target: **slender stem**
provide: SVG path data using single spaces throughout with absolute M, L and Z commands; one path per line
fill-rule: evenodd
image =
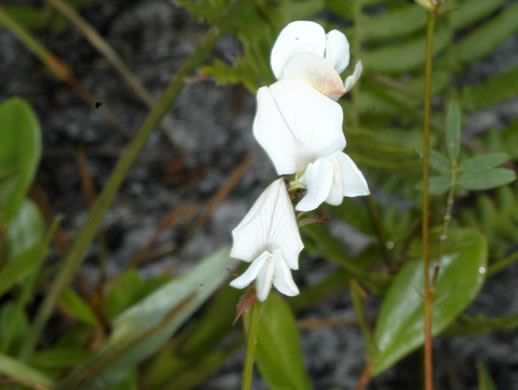
M 360 58 L 361 46 L 361 22 L 360 22 L 362 7 L 362 0 L 354 0 L 354 33 L 352 45 L 356 58 Z M 360 84 L 360 80 L 358 80 L 351 92 L 352 96 L 352 123 L 355 128 L 359 126 L 360 117 L 359 112 Z
M 190 55 L 171 81 L 157 103 L 150 112 L 138 131 L 121 156 L 116 165 L 113 172 L 92 208 L 85 223 L 79 232 L 68 254 L 64 260 L 61 270 L 40 307 L 30 332 L 21 350 L 20 358 L 25 361 L 29 359 L 43 330 L 48 319 L 52 313 L 57 302 L 63 291 L 74 276 L 98 231 L 107 210 L 136 158 L 146 143 L 149 136 L 172 106 L 183 86 L 185 77 L 191 74 L 204 60 L 221 35 L 220 28 L 213 27 L 207 34 L 195 51 Z
M 261 303 L 257 302 L 253 304 L 248 327 L 247 348 L 244 368 L 243 373 L 242 390 L 251 390 L 253 369 L 257 339 L 258 327 L 260 315 L 260 304 Z
M 515 261 L 518 261 L 518 251 L 516 251 L 498 261 L 494 263 L 488 267 L 488 273 L 487 277 L 492 276 L 500 272 Z
M 432 351 L 432 305 L 433 291 L 430 287 L 429 270 L 429 146 L 430 124 L 431 83 L 432 69 L 432 59 L 433 37 L 435 17 L 431 11 L 428 15 L 425 74 L 424 135 L 423 183 L 423 204 L 422 227 L 423 243 L 424 279 L 425 301 L 424 309 L 425 323 L 425 360 L 424 364 L 425 374 L 425 390 L 433 390 L 433 374 Z
M 434 290 L 436 285 L 440 269 L 441 260 L 444 248 L 444 245 L 447 239 L 448 235 L 448 231 L 449 223 L 451 219 L 451 214 L 454 202 L 455 187 L 457 175 L 457 163 L 454 159 L 452 162 L 453 166 L 450 175 L 450 180 L 449 191 L 447 201 L 447 205 L 444 217 L 443 218 L 443 224 L 439 244 L 439 249 L 434 267 L 432 279 L 431 289 Z

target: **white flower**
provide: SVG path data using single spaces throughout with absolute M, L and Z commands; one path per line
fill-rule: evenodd
M 302 81 L 292 80 L 281 80 L 268 87 L 262 87 L 257 94 L 257 110 L 253 126 L 254 135 L 272 161 L 279 175 L 296 174 L 308 192 L 295 208 L 300 211 L 309 211 L 315 209 L 324 201 L 333 205 L 340 204 L 344 196 L 356 196 L 370 194 L 364 177 L 349 157 L 342 152 L 347 144 L 342 130 L 343 114 L 341 107 L 334 101 L 327 98 Z
M 302 174 L 309 163 L 338 151 L 342 151 L 347 144 L 342 130 L 343 112 L 339 104 L 329 99 L 302 81 L 294 80 L 281 80 L 268 87 L 261 87 L 257 93 L 257 110 L 253 125 L 253 133 L 258 142 L 264 149 L 272 161 L 279 175 L 298 173 Z
M 333 99 L 337 99 L 352 88 L 359 78 L 362 71 L 361 60 L 356 64 L 353 74 L 347 78 L 344 84 L 339 76 L 348 66 L 350 58 L 350 48 L 346 36 L 338 30 L 333 30 L 326 34 L 324 30 L 319 24 L 308 21 L 296 21 L 287 25 L 280 33 L 272 49 L 270 59 L 272 71 L 277 79 L 296 79 L 305 81 L 320 92 Z
M 310 163 L 300 181 L 307 189 L 306 193 L 296 206 L 297 211 L 310 211 L 316 209 L 321 203 L 325 202 L 332 205 L 337 205 L 341 204 L 344 196 L 351 197 L 369 195 L 370 193 L 366 180 L 361 172 L 349 156 L 342 152 L 336 152 L 330 156 L 317 159 L 314 163 Z
M 298 295 L 299 291 L 293 280 L 290 269 L 298 270 L 298 257 L 303 247 L 293 208 L 283 180 L 279 178 L 266 188 L 240 223 L 232 232 L 233 238 L 233 245 L 230 256 L 251 263 L 248 269 L 240 276 L 232 281 L 229 285 L 240 289 L 246 287 L 255 279 L 256 283 L 256 292 L 258 300 L 264 301 L 267 297 L 272 285 L 280 292 L 288 296 Z

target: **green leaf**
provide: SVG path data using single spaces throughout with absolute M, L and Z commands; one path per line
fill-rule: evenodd
M 61 307 L 70 315 L 80 320 L 86 324 L 94 326 L 100 325 L 99 324 L 96 316 L 92 310 L 88 305 L 75 291 L 70 288 L 67 288 L 62 295 L 60 302 Z
M 446 329 L 445 334 L 448 336 L 481 336 L 491 332 L 497 331 L 501 332 L 504 331 L 510 332 L 518 328 L 518 314 L 511 314 L 511 315 L 500 317 L 487 317 L 483 315 L 470 316 L 468 315 L 462 315 Z
M 463 107 L 469 111 L 479 110 L 489 108 L 518 96 L 518 66 L 492 76 L 483 82 L 472 86 L 467 86 L 462 90 L 461 101 Z
M 361 32 L 363 40 L 393 39 L 397 37 L 407 35 L 417 31 L 425 27 L 426 21 L 426 14 L 421 7 L 415 5 L 407 6 L 375 16 L 362 15 L 360 22 L 362 25 Z
M 433 176 L 429 178 L 429 193 L 433 195 L 442 195 L 448 191 L 450 185 L 450 181 L 448 177 L 442 176 Z M 424 186 L 422 182 L 416 186 L 416 190 L 423 191 Z
M 96 377 L 104 383 L 114 385 L 127 376 L 130 369 L 153 353 L 170 338 L 181 325 L 203 304 L 228 276 L 227 268 L 234 262 L 229 257 L 228 249 L 222 249 L 202 261 L 187 273 L 167 283 L 142 300 L 125 311 L 115 319 L 113 332 L 107 343 L 97 351 L 93 358 L 75 370 L 58 385 L 56 389 L 63 390 L 73 388 Z
M 473 173 L 466 173 L 461 175 L 458 182 L 461 187 L 467 190 L 485 190 L 501 186 L 513 182 L 516 178 L 515 172 L 509 169 L 501 168 L 495 168 L 483 172 Z
M 91 357 L 94 352 L 88 349 L 68 346 L 70 347 L 57 347 L 50 349 L 36 351 L 31 360 L 31 364 L 40 368 L 70 368 L 83 363 Z
M 25 277 L 38 267 L 46 251 L 47 247 L 40 242 L 40 243 L 28 249 L 21 253 L 0 269 L 0 296 L 1 296 L 11 289 L 14 285 Z
M 373 360 L 372 375 L 377 375 L 384 371 L 403 357 L 423 344 L 424 340 L 423 274 L 423 261 L 405 263 L 395 278 L 384 300 L 376 325 L 374 336 L 379 352 Z M 432 327 L 433 335 L 438 335 L 463 311 L 476 296 L 483 283 L 487 264 L 487 243 L 485 237 L 476 231 L 467 230 L 475 242 L 471 246 L 456 253 L 443 256 L 441 262 L 441 267 L 434 296 L 435 300 L 432 316 Z
M 362 54 L 362 60 L 366 69 L 370 72 L 391 73 L 396 73 L 408 71 L 419 67 L 424 64 L 424 55 L 426 44 L 426 40 L 423 36 L 408 42 L 387 46 L 367 52 Z M 433 50 L 434 54 L 440 53 L 447 45 L 449 41 L 449 35 L 446 29 L 438 29 L 435 34 Z
M 288 304 L 275 293 L 271 293 L 266 301 L 262 304 L 257 343 L 256 359 L 260 371 L 269 388 L 273 390 L 285 390 L 289 389 L 298 390 L 312 389 L 311 385 L 302 360 L 302 353 L 295 319 Z
M 447 150 L 451 160 L 457 160 L 459 155 L 461 138 L 461 125 L 462 117 L 459 105 L 455 101 L 451 101 L 448 106 L 446 122 L 446 142 Z
M 478 363 L 477 366 L 478 378 L 479 386 L 479 390 L 496 390 L 496 387 L 492 379 L 484 365 L 482 363 Z
M 489 170 L 498 166 L 506 162 L 510 159 L 509 155 L 505 153 L 490 153 L 488 154 L 475 156 L 461 161 L 459 167 L 460 171 L 466 173 L 477 173 Z
M 0 173 L 9 170 L 14 170 L 17 174 L 13 180 L 0 181 L 0 222 L 7 224 L 16 213 L 23 201 L 26 193 L 32 182 L 41 156 L 41 141 L 40 128 L 37 118 L 28 104 L 19 98 L 13 98 L 0 105 Z
M 470 63 L 480 58 L 489 53 L 494 49 L 508 37 L 512 35 L 518 28 L 518 4 L 516 3 L 503 10 L 500 14 L 476 29 L 469 35 L 453 47 L 453 51 L 458 59 L 463 63 Z
M 444 175 L 449 176 L 453 168 L 452 164 L 450 160 L 440 153 L 433 149 L 429 149 L 429 163 L 431 167 L 440 173 Z M 422 158 L 424 154 L 423 146 L 417 147 L 417 151 Z
M 0 354 L 0 373 L 14 380 L 33 384 L 47 387 L 51 387 L 54 381 L 42 373 L 20 361 L 3 354 Z
M 30 199 L 25 199 L 21 206 L 8 224 L 8 249 L 9 257 L 13 258 L 17 256 L 22 252 L 34 246 L 43 238 L 44 232 L 44 221 L 40 211 L 36 205 Z
M 29 322 L 26 314 L 24 310 L 19 310 L 18 303 L 11 301 L 2 305 L 0 312 L 0 329 L 1 351 L 2 353 L 6 353 L 15 356 L 23 342 L 29 330 Z

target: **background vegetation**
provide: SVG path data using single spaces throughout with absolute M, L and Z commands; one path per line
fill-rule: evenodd
M 185 50 L 170 79 L 160 76 L 147 83 L 126 64 L 124 45 L 103 37 L 131 5 L 108 11 L 104 26 L 96 24 L 95 13 L 112 5 L 89 0 L 49 0 L 43 4 L 12 2 L 0 7 L 1 36 L 16 37 L 19 52 L 1 76 L 6 89 L 0 108 L 0 368 L 2 387 L 46 389 L 189 389 L 204 385 L 230 361 L 242 362 L 243 327 L 232 325 L 241 292 L 227 287 L 230 267 L 239 270 L 224 247 L 213 251 L 206 224 L 228 196 L 255 198 L 258 189 L 273 178 L 270 168 L 250 168 L 257 152 L 249 144 L 232 145 L 232 132 L 217 158 L 226 173 L 204 185 L 212 160 L 204 157 L 204 139 L 219 123 L 201 122 L 191 146 L 177 135 L 175 121 L 191 109 L 202 117 L 212 104 L 198 95 L 179 95 L 185 85 L 197 84 L 215 80 L 223 91 L 232 84 L 234 101 L 216 109 L 251 133 L 251 97 L 258 87 L 273 82 L 268 55 L 278 31 L 291 20 L 310 19 L 347 33 L 354 61 L 362 58 L 365 68 L 361 83 L 343 100 L 348 153 L 366 174 L 374 195 L 366 200 L 346 199 L 340 207 L 329 207 L 302 227 L 307 253 L 300 277 L 301 295 L 289 300 L 272 294 L 263 307 L 257 353 L 258 369 L 270 389 L 305 389 L 355 385 L 325 380 L 325 374 L 308 371 L 302 352 L 300 345 L 302 318 L 345 294 L 348 308 L 355 308 L 355 318 L 341 319 L 339 325 L 360 328 L 365 347 L 358 361 L 369 363 L 372 388 L 418 388 L 422 373 L 399 371 L 395 382 L 385 373 L 412 352 L 420 362 L 423 340 L 423 297 L 420 228 L 424 64 L 426 12 L 413 2 L 400 0 L 253 0 L 207 0 L 164 3 L 163 7 L 185 8 L 199 25 Z M 432 330 L 439 340 L 452 337 L 475 344 L 481 335 L 513 331 L 518 325 L 518 313 L 485 313 L 477 295 L 493 285 L 490 281 L 512 271 L 518 255 L 518 189 L 515 178 L 518 149 L 518 110 L 513 108 L 498 128 L 489 128 L 479 121 L 486 109 L 517 106 L 518 66 L 495 67 L 481 76 L 476 70 L 518 31 L 518 1 L 446 0 L 435 27 L 432 87 L 431 218 L 433 267 L 439 258 Z M 102 228 L 107 212 L 128 175 L 146 162 L 135 158 L 142 154 L 165 153 L 182 157 L 153 161 L 164 174 L 155 176 L 172 198 L 170 208 L 155 214 L 142 247 L 125 251 L 122 262 L 113 256 L 113 236 Z M 80 167 L 56 178 L 45 147 L 60 144 L 60 133 L 50 134 L 61 123 L 84 134 L 97 125 L 95 149 L 108 139 L 119 147 L 107 162 L 97 155 L 93 175 L 86 156 L 95 148 L 67 144 L 66 164 Z M 479 354 L 456 379 L 439 373 L 437 379 L 447 388 L 511 389 L 516 385 L 515 360 L 500 368 Z M 79 224 L 65 215 L 63 224 L 52 210 L 55 199 L 66 200 L 83 195 L 89 211 Z M 189 241 L 214 253 L 171 269 L 170 259 L 187 258 Z M 53 104 L 85 107 L 89 120 L 78 110 L 57 122 L 50 121 Z M 103 73 L 126 91 L 114 97 L 94 78 Z M 16 66 L 22 57 L 41 65 L 37 75 L 17 73 Z M 365 245 L 351 245 L 340 228 L 345 224 L 361 235 Z M 134 203 L 150 201 L 150 190 L 133 193 L 122 186 L 122 192 Z M 82 61 L 82 45 L 103 60 L 101 67 Z M 132 116 L 117 103 L 129 98 L 142 114 Z M 128 42 L 143 50 L 154 43 L 128 34 Z M 334 326 L 330 320 L 309 315 L 323 327 Z M 166 258 L 152 273 L 148 264 L 156 258 Z M 235 222 L 245 214 L 239 207 L 230 211 Z M 490 306 L 503 306 L 489 290 Z M 149 186 L 145 174 L 130 179 Z M 149 29 L 159 36 L 153 25 L 141 25 L 142 34 Z M 229 243 L 231 225 L 221 234 Z M 67 34 L 77 34 L 79 41 L 67 41 Z M 509 333 L 509 343 L 516 343 L 515 333 Z M 354 371 L 360 387 L 361 370 Z M 64 188 L 71 191 L 70 198 L 63 197 Z M 441 357 L 441 342 L 434 347 Z M 308 276 L 317 269 L 319 278 Z M 178 29 L 186 28 L 177 18 Z M 436 366 L 448 364 L 437 359 Z

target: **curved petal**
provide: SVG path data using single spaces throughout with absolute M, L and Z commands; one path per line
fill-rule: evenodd
M 337 157 L 341 172 L 342 176 L 343 188 L 343 196 L 352 197 L 369 195 L 370 191 L 367 183 L 365 178 L 359 169 L 349 156 L 344 153 L 339 153 Z
M 298 257 L 304 246 L 301 238 L 292 204 L 283 182 L 283 187 L 279 189 L 278 196 L 277 196 L 271 218 L 271 225 L 268 240 L 271 247 L 275 248 L 274 253 L 278 251 L 291 269 L 298 269 Z
M 255 279 L 256 279 L 258 275 L 265 263 L 268 258 L 272 257 L 271 253 L 265 250 L 261 255 L 254 260 L 244 273 L 235 279 L 230 282 L 230 286 L 238 289 L 242 289 L 246 287 Z
M 345 35 L 341 32 L 337 30 L 331 30 L 326 36 L 326 45 L 325 58 L 336 70 L 338 74 L 342 73 L 347 67 L 349 63 L 350 59 L 350 48 L 349 43 Z
M 269 124 L 267 119 L 261 122 L 261 126 L 256 126 L 254 121 L 254 133 L 259 143 L 263 146 L 275 165 L 279 174 L 285 174 L 299 172 L 303 172 L 307 164 L 319 158 L 344 149 L 346 143 L 342 128 L 343 112 L 339 104 L 323 95 L 302 81 L 285 79 L 275 83 L 269 88 L 279 112 L 284 120 L 284 126 L 280 126 L 274 130 L 266 128 Z M 292 158 L 295 153 L 294 165 L 296 169 L 289 172 L 281 168 L 288 165 L 287 160 Z M 278 156 L 283 147 L 287 155 L 282 157 Z M 261 107 L 258 107 L 258 116 Z
M 287 61 L 292 55 L 301 52 L 309 52 L 323 57 L 326 45 L 326 37 L 324 29 L 318 24 L 310 21 L 295 21 L 284 27 L 279 34 L 275 42 L 271 52 L 270 61 L 272 70 L 276 78 L 279 79 L 281 72 Z
M 275 267 L 275 271 L 273 279 L 273 284 L 278 291 L 285 295 L 290 296 L 295 296 L 299 294 L 299 290 L 294 281 L 290 270 L 282 258 L 282 257 L 274 255 Z
M 338 152 L 333 155 L 329 158 L 332 162 L 333 168 L 333 182 L 328 196 L 325 201 L 328 204 L 336 206 L 341 204 L 343 200 L 343 181 L 342 172 L 336 155 L 341 154 L 343 152 Z
M 265 301 L 271 289 L 272 285 L 273 278 L 275 270 L 275 263 L 271 257 L 262 268 L 257 277 L 256 282 L 256 294 L 259 301 Z
M 332 162 L 328 159 L 324 158 L 318 160 L 314 163 L 309 164 L 304 174 L 300 180 L 306 187 L 307 191 L 303 198 L 298 203 L 296 206 L 296 210 L 305 212 L 310 211 L 315 209 L 328 198 L 333 181 L 333 167 Z
M 233 244 L 230 254 L 231 257 L 243 260 L 243 261 L 250 262 L 260 255 L 268 243 L 270 232 L 275 200 L 283 187 L 286 192 L 284 181 L 280 178 L 270 184 L 262 193 L 240 223 L 232 230 Z
M 312 53 L 307 52 L 303 52 L 292 55 L 287 62 L 281 73 L 281 79 L 285 78 L 296 79 L 304 81 L 324 95 L 336 98 L 342 96 L 345 90 L 342 80 L 339 75 L 330 63 L 323 58 Z
M 292 133 L 271 92 L 271 88 L 263 87 L 257 91 L 257 109 L 253 124 L 253 133 L 257 141 L 262 147 L 272 161 L 276 170 L 279 175 L 296 173 L 296 164 L 298 151 L 296 142 Z
M 353 74 L 349 76 L 345 79 L 344 86 L 345 92 L 343 93 L 346 93 L 353 88 L 353 87 L 359 79 L 363 70 L 363 66 L 361 60 L 360 60 L 356 63 L 355 68 Z
M 249 262 L 257 257 L 260 253 L 268 248 L 279 249 L 290 267 L 294 269 L 298 269 L 298 258 L 303 246 L 292 205 L 283 179 L 279 178 L 269 185 L 263 192 L 243 219 L 232 232 L 233 240 L 233 245 L 230 256 Z

